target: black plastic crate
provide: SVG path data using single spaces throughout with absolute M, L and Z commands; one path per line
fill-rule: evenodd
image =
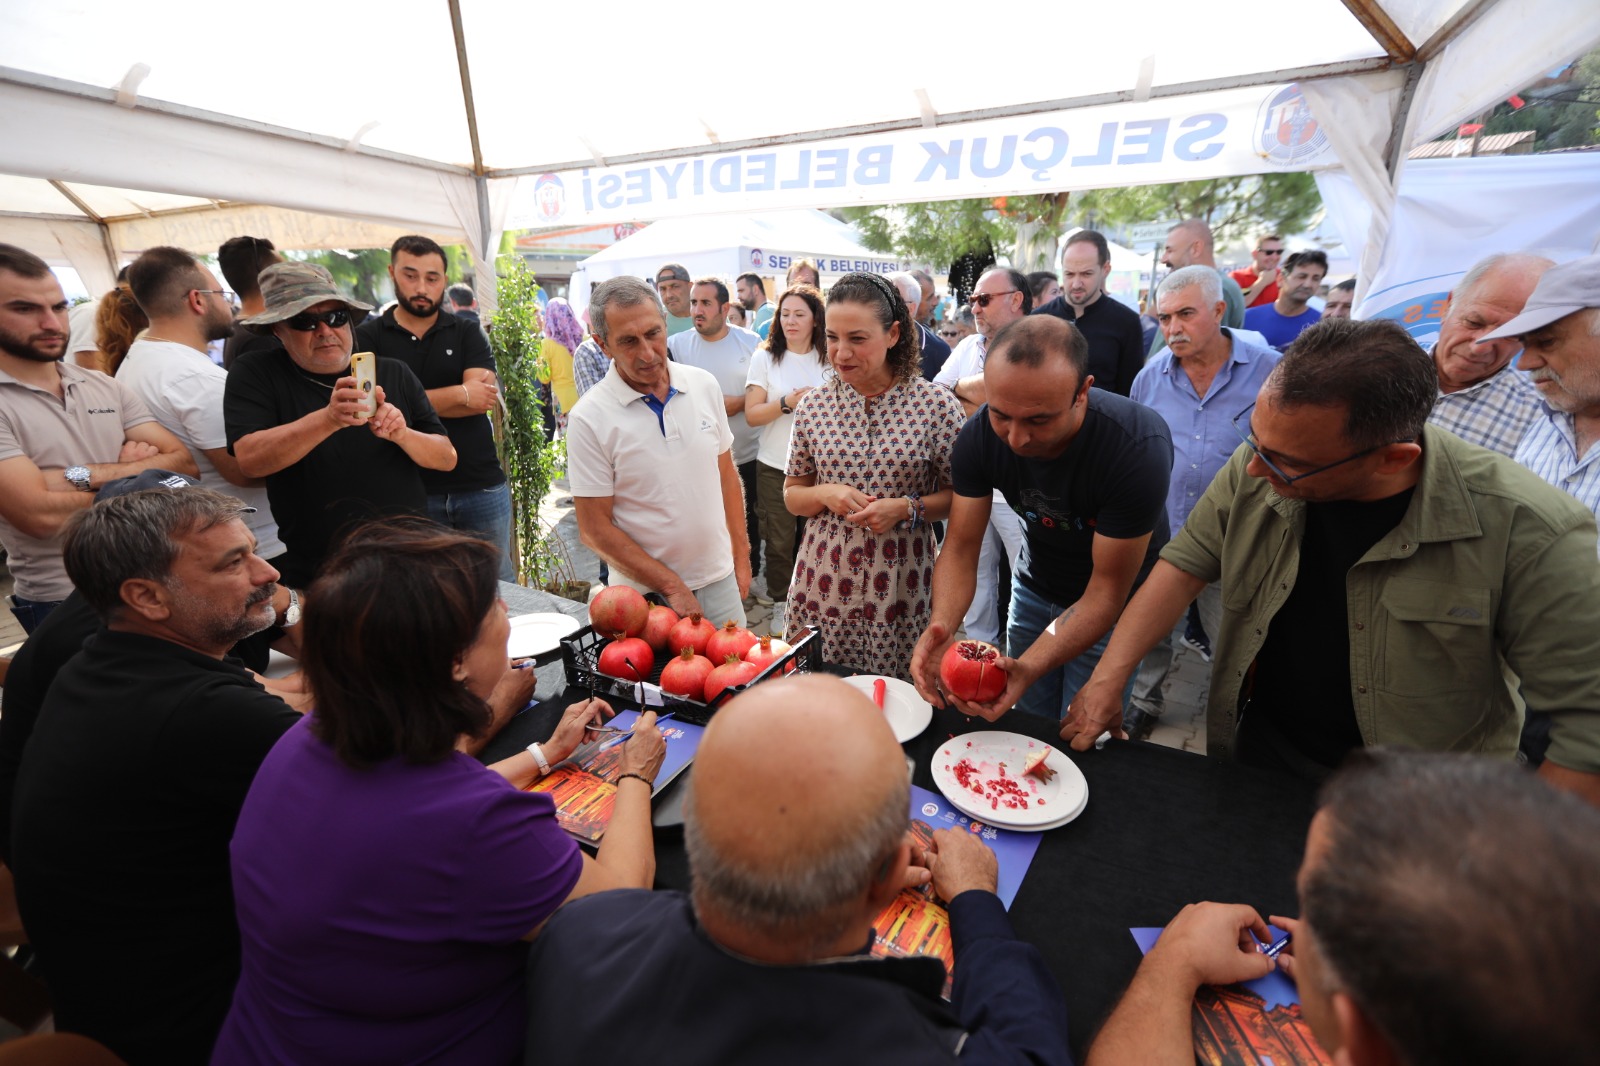
M 821 670 L 821 636 L 815 627 L 806 627 L 806 631 L 787 654 L 770 665 L 752 680 L 743 685 L 728 687 L 711 705 L 660 691 L 660 706 L 649 704 L 661 713 L 674 712 L 677 718 L 695 724 L 704 725 L 721 705 L 752 686 L 789 673 L 809 673 Z M 561 640 L 561 653 L 567 685 L 582 687 L 603 698 L 634 708 L 640 707 L 634 682 L 615 678 L 600 672 L 597 666 L 598 656 L 607 640 L 598 634 L 591 625 Z M 660 656 L 646 683 L 659 688 L 659 681 L 668 657 Z

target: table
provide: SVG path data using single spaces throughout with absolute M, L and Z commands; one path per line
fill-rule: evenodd
M 1205 900 L 1250 903 L 1264 914 L 1299 914 L 1293 883 L 1314 801 L 1313 788 L 1298 779 L 1146 743 L 1109 741 L 1103 750 L 1069 754 L 1088 780 L 1090 799 L 1084 814 L 1067 826 L 1046 832 L 1009 913 L 1017 934 L 1039 948 L 1064 992 L 1075 1053 L 1079 1059 L 1136 968 L 1141 957 L 1128 928 L 1165 925 L 1186 903 Z M 928 730 L 904 746 L 915 763 L 913 783 L 932 790 L 931 756 L 948 737 L 982 729 L 1003 729 L 1058 744 L 1055 723 L 1014 713 L 994 724 L 938 709 Z M 670 813 L 680 806 L 693 766 L 656 797 L 657 889 L 688 890 L 690 877 L 679 820 Z M 589 693 L 545 687 L 540 673 L 542 704 L 511 722 L 479 756 L 490 763 L 549 735 L 563 710 Z

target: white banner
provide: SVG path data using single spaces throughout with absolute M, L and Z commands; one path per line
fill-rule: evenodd
M 507 220 L 509 229 L 783 208 L 895 203 L 1115 187 L 1335 166 L 1339 162 L 1296 85 L 1281 85 L 1035 114 L 799 144 L 784 145 L 627 166 L 595 167 L 519 178 Z
M 1392 224 L 1376 276 L 1355 315 L 1360 318 L 1389 318 L 1399 321 L 1426 347 L 1437 337 L 1447 296 L 1468 268 L 1490 254 L 1519 251 L 1538 253 L 1560 262 L 1600 252 L 1600 153 L 1565 153 L 1561 154 L 1410 161 L 1404 169 Z M 1362 219 L 1337 220 L 1342 232 L 1365 227 Z M 1326 195 L 1340 177 L 1322 185 L 1330 208 L 1340 199 Z

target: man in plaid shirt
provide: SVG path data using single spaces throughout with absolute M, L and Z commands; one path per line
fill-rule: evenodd
M 1471 267 L 1447 299 L 1440 333 L 1432 353 L 1439 376 L 1439 395 L 1428 421 L 1470 442 L 1510 457 L 1540 409 L 1538 393 L 1525 375 L 1511 365 L 1522 346 L 1514 336 L 1480 344 L 1476 341 L 1520 313 L 1543 272 L 1555 264 L 1544 257 L 1518 253 L 1492 255 Z

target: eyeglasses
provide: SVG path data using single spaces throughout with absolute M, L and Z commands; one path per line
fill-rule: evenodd
M 980 309 L 987 308 L 991 302 L 1003 296 L 1017 293 L 1020 290 L 1007 290 L 999 293 L 975 293 L 971 296 L 970 303 L 976 308 Z
M 222 296 L 232 306 L 235 302 L 235 298 L 234 294 L 227 290 L 197 290 L 189 290 L 194 293 L 211 294 Z
M 1367 448 L 1337 461 L 1297 475 L 1289 475 L 1265 455 L 1253 439 L 1253 434 L 1248 425 L 1248 421 L 1241 427 L 1240 420 L 1245 419 L 1256 404 L 1252 403 L 1230 421 L 1243 442 L 1247 445 L 1277 479 L 1287 485 L 1354 461 L 1376 452 L 1395 443 L 1412 443 L 1416 438 L 1404 438 Z
M 340 308 L 320 313 L 302 312 L 284 320 L 284 324 L 291 330 L 302 332 L 314 332 L 320 322 L 332 329 L 337 329 L 346 326 L 350 321 L 351 316 L 348 309 Z

